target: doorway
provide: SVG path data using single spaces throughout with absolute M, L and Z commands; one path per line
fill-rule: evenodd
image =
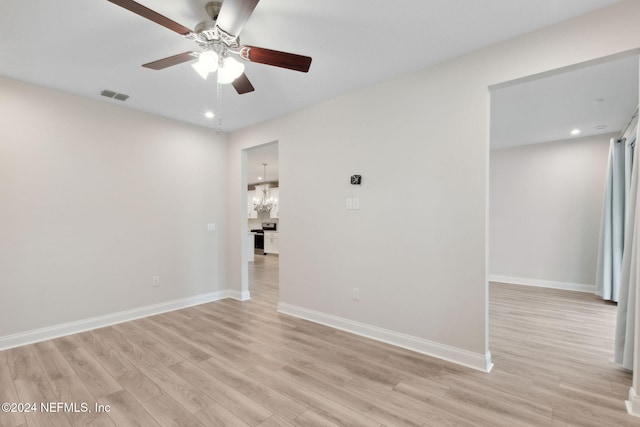
M 249 239 L 246 245 L 248 252 L 248 261 L 245 266 L 248 280 L 248 289 L 253 298 L 277 307 L 278 300 L 279 264 L 280 200 L 279 145 L 277 141 L 246 149 L 247 158 L 245 171 L 246 185 L 246 196 L 247 206 L 245 218 L 243 218 L 247 225 Z
M 528 79 L 491 90 L 489 238 L 489 280 L 509 283 L 590 292 L 595 290 L 596 263 L 610 138 L 619 138 L 629 123 L 638 105 L 638 55 L 630 55 Z
M 564 387 L 580 389 L 588 385 L 592 392 L 619 402 L 625 400 L 632 374 L 612 363 L 615 331 L 616 306 L 594 294 L 601 219 L 610 139 L 619 138 L 631 119 L 638 104 L 638 55 L 616 57 L 517 81 L 491 88 L 491 118 L 490 122 L 488 260 L 490 345 L 496 368 L 503 364 L 509 370 L 535 374 L 543 371 L 549 381 L 564 383 Z

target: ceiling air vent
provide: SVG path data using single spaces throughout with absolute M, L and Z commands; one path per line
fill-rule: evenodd
M 121 101 L 126 101 L 129 97 L 129 95 L 127 95 L 119 93 L 109 90 L 103 90 L 100 95 L 110 98 L 115 99 Z

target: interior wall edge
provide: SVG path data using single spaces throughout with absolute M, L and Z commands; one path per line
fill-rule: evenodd
M 229 290 L 228 293 L 228 298 L 234 299 L 242 302 L 247 301 L 251 299 L 250 292 L 249 290 L 245 291 Z
M 625 404 L 628 414 L 635 417 L 640 417 L 640 396 L 637 395 L 634 388 L 632 386 L 629 391 L 629 399 L 625 401 Z
M 634 56 L 640 54 L 640 48 L 634 48 L 592 59 L 536 73 L 489 85 L 488 89 L 490 92 L 496 90 L 530 82 L 549 77 L 593 66 L 628 57 Z

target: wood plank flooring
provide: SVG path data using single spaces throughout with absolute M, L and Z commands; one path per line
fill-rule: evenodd
M 250 270 L 252 301 L 225 300 L 27 346 L 0 352 L 0 402 L 85 402 L 93 412 L 0 413 L 0 426 L 425 426 L 611 426 L 640 425 L 640 420 L 627 415 L 624 406 L 632 376 L 611 362 L 615 307 L 587 294 L 499 284 L 490 284 L 491 349 L 495 368 L 490 375 L 277 313 L 278 257 L 258 255 Z M 95 404 L 110 405 L 110 412 L 95 412 Z

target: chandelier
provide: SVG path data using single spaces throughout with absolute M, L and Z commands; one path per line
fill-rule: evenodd
M 262 198 L 256 197 L 254 199 L 254 210 L 258 213 L 268 213 L 273 209 L 274 201 L 269 195 L 268 189 L 269 185 L 265 183 L 262 187 Z M 266 183 L 266 168 L 267 164 L 263 163 L 264 172 L 263 175 L 264 180 Z M 257 190 L 258 185 L 255 189 Z

